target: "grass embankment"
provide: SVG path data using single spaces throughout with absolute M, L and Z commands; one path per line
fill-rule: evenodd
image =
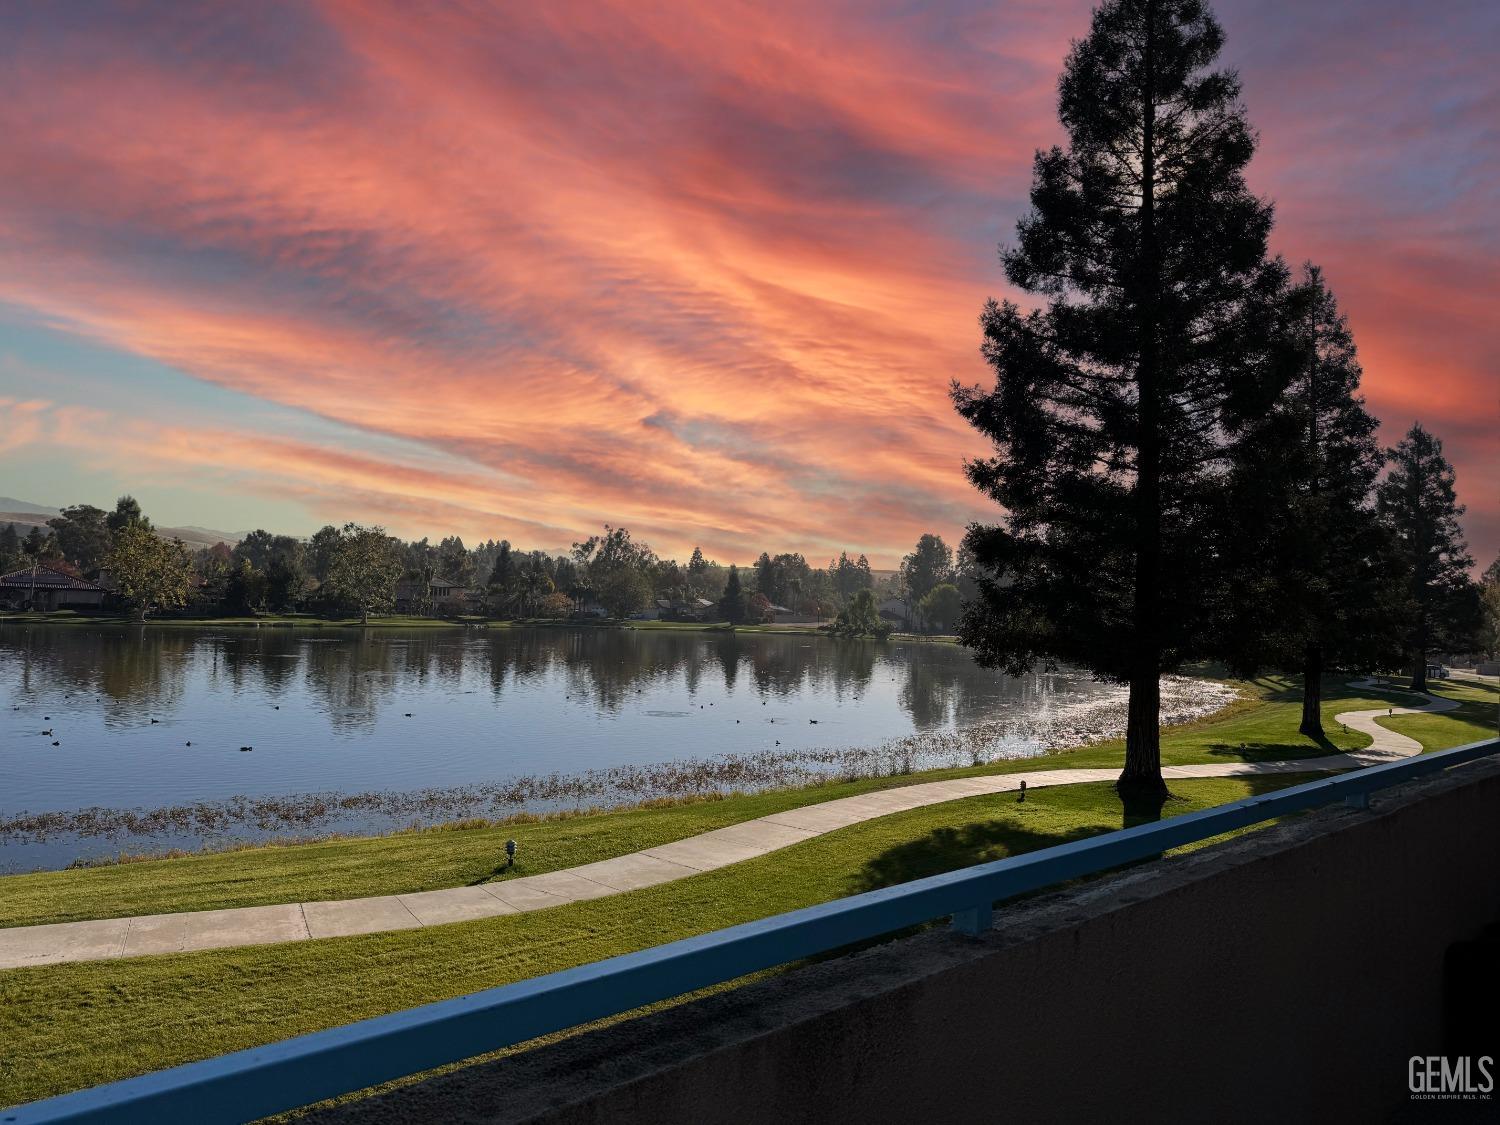
M 648 808 L 534 823 L 412 832 L 389 836 L 259 848 L 75 870 L 0 877 L 0 927 L 143 914 L 403 893 L 472 884 L 498 877 L 506 838 L 519 840 L 518 865 L 509 877 L 540 873 L 620 855 L 788 809 L 893 786 L 958 777 L 1068 766 L 1117 766 L 1123 759 L 1123 742 L 1116 740 L 1034 759 L 816 786 L 663 808 Z M 1169 730 L 1164 737 L 1163 757 L 1167 765 L 1303 757 L 1368 745 L 1366 735 L 1338 731 L 1334 712 L 1401 702 L 1399 697 L 1356 696 L 1330 683 L 1323 711 L 1332 742 L 1324 748 L 1295 733 L 1301 706 L 1285 681 L 1266 679 L 1244 686 L 1244 697 L 1216 716 Z
M 1035 790 L 1022 805 L 1013 794 L 974 798 L 897 814 L 821 836 L 775 854 L 647 890 L 531 913 L 419 930 L 265 947 L 45 967 L 0 973 L 0 1105 L 29 1099 L 283 1038 L 600 959 L 854 893 L 1121 827 L 1120 805 L 1108 783 Z M 1166 811 L 1173 816 L 1252 793 L 1252 781 L 1182 781 Z
M 1013 793 L 971 798 L 900 813 L 843 829 L 758 859 L 640 891 L 529 913 L 426 929 L 283 945 L 14 970 L 0 975 L 0 1104 L 22 1101 L 279 1039 L 596 960 L 834 898 L 1119 828 L 1125 816 L 1111 785 L 1103 783 L 1036 789 L 1020 804 Z M 851 785 L 812 790 L 510 828 L 465 830 L 257 851 L 1 879 L 6 911 L 14 911 L 19 891 L 24 915 L 102 916 L 98 903 L 161 900 L 156 909 L 267 900 L 261 880 L 274 881 L 280 901 L 310 896 L 286 888 L 328 885 L 316 869 L 345 856 L 337 877 L 338 897 L 435 885 L 451 885 L 491 874 L 500 841 L 514 833 L 532 872 L 641 847 L 640 840 L 684 831 L 699 815 L 723 824 L 779 808 L 856 791 Z M 1330 683 L 1324 713 L 1334 739 L 1321 748 L 1296 733 L 1300 706 L 1284 682 L 1260 681 L 1226 714 L 1167 732 L 1163 757 L 1174 763 L 1301 757 L 1364 745 L 1366 737 L 1339 731 L 1331 716 L 1338 711 L 1402 703 L 1401 695 L 1353 694 Z M 1494 714 L 1494 688 L 1448 682 L 1436 690 L 1465 703 L 1461 712 L 1393 719 L 1392 724 L 1428 723 L 1428 750 L 1483 738 L 1483 714 Z M 1178 815 L 1306 779 L 1282 775 L 1248 779 L 1176 780 L 1164 816 Z M 940 771 L 933 777 L 1053 766 L 1118 764 L 1121 746 L 1110 744 L 984 770 Z
M 1385 727 L 1419 741 L 1428 751 L 1477 741 L 1497 735 L 1497 719 L 1500 715 L 1500 689 L 1495 685 L 1469 680 L 1453 679 L 1428 683 L 1431 693 L 1460 702 L 1460 708 L 1449 712 L 1394 716 L 1380 721 Z M 1412 697 L 1408 694 L 1404 701 L 1409 705 Z

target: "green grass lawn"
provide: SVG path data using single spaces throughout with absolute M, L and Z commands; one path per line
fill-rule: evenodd
M 1462 705 L 1457 711 L 1391 717 L 1382 721 L 1383 726 L 1417 740 L 1429 751 L 1468 743 L 1495 736 L 1500 715 L 1500 693 L 1495 686 L 1479 682 L 1454 679 L 1429 683 L 1429 691 L 1458 702 Z M 1411 697 L 1406 696 L 1406 703 L 1410 705 Z
M 1020 804 L 1013 793 L 971 798 L 884 817 L 809 840 L 777 853 L 653 888 L 531 913 L 425 929 L 273 946 L 24 969 L 0 973 L 0 1104 L 9 1104 L 275 1040 L 592 961 L 855 893 L 1120 828 L 1124 814 L 1110 784 L 1104 783 L 1035 790 Z M 1304 779 L 1282 775 L 1272 779 L 1175 782 L 1169 817 Z
M 390 836 L 244 850 L 76 870 L 0 877 L 0 927 L 140 914 L 401 893 L 465 885 L 497 877 L 505 840 L 514 836 L 520 844 L 516 876 L 546 872 L 627 853 L 790 808 L 897 785 L 955 777 L 1069 766 L 1118 766 L 1123 760 L 1123 742 L 1116 740 L 1047 757 L 729 798 L 675 807 L 642 809 L 537 823 L 405 833 Z M 1332 743 L 1325 748 L 1296 733 L 1301 707 L 1285 681 L 1266 679 L 1245 686 L 1244 697 L 1218 716 L 1170 729 L 1164 736 L 1163 757 L 1170 764 L 1304 757 L 1367 745 L 1366 736 L 1339 732 L 1331 717 L 1335 711 L 1386 705 L 1401 698 L 1339 696 L 1331 684 L 1324 708 Z
M 423 929 L 271 946 L 0 971 L 0 1105 L 29 1100 L 545 973 L 843 896 L 1119 828 L 1126 816 L 1110 784 L 1037 788 L 1020 804 L 1013 793 L 971 798 L 892 815 L 820 836 L 764 857 L 656 887 L 537 912 Z M 956 775 L 1036 768 L 1119 764 L 1122 750 L 1117 742 L 1024 762 L 510 827 L 463 829 L 223 854 L 0 879 L 6 923 L 390 892 L 461 884 L 493 876 L 504 838 L 516 835 L 528 873 L 565 867 L 785 808 L 885 785 Z M 1295 694 L 1283 680 L 1246 684 L 1246 697 L 1219 716 L 1173 729 L 1164 737 L 1164 758 L 1179 763 L 1300 757 L 1363 745 L 1368 739 L 1339 731 L 1333 713 L 1410 701 L 1399 694 L 1337 694 L 1348 689 L 1328 684 L 1324 714 L 1333 738 L 1321 747 L 1295 733 L 1300 710 Z M 1493 733 L 1496 691 L 1487 686 L 1449 681 L 1435 689 L 1465 704 L 1460 712 L 1390 720 L 1434 750 Z M 1250 779 L 1174 780 L 1164 816 L 1173 816 L 1308 779 L 1283 775 Z

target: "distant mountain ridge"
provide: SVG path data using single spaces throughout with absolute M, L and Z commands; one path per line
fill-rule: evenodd
M 0 496 L 0 525 L 9 524 L 15 526 L 19 534 L 24 535 L 34 526 L 46 527 L 47 521 L 59 515 L 61 509 L 36 504 L 6 496 Z M 181 539 L 185 544 L 193 548 L 210 547 L 220 542 L 233 546 L 244 538 L 245 532 L 227 532 L 191 525 L 179 527 L 157 526 L 156 531 L 164 537 Z
M 49 518 L 60 514 L 60 509 L 37 505 L 7 496 L 0 496 L 0 513 L 9 514 L 16 514 L 39 515 Z

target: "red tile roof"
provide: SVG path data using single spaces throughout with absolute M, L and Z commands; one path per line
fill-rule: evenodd
M 0 588 L 15 589 L 36 589 L 59 590 L 63 589 L 104 591 L 105 588 L 97 584 L 45 566 L 36 566 L 33 578 L 33 568 L 29 567 L 0 576 Z

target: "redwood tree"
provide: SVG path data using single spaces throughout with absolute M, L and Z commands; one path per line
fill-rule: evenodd
M 1378 423 L 1366 410 L 1359 389 L 1362 373 L 1348 324 L 1317 266 L 1308 264 L 1298 285 L 1287 293 L 1279 336 L 1289 377 L 1286 388 L 1236 449 L 1232 517 L 1244 530 L 1229 555 L 1232 573 L 1222 649 L 1236 670 L 1248 675 L 1269 667 L 1303 674 L 1302 734 L 1321 739 L 1321 680 L 1326 664 L 1370 668 L 1386 663 L 1398 647 L 1399 591 L 1393 577 L 1390 541 L 1374 512 L 1373 486 L 1385 459 L 1374 436 Z
M 1465 649 L 1477 641 L 1482 613 L 1479 589 L 1468 572 L 1473 565 L 1458 519 L 1466 509 L 1456 501 L 1454 469 L 1443 454 L 1441 441 L 1417 423 L 1390 453 L 1391 470 L 1378 489 L 1378 510 L 1394 535 L 1406 582 L 1407 608 L 1404 648 L 1412 670 L 1411 689 L 1426 691 L 1426 663 L 1430 651 Z
M 1234 73 L 1214 66 L 1223 42 L 1221 28 L 1199 0 L 1106 0 L 1094 13 L 1090 33 L 1071 49 L 1060 84 L 1059 113 L 1070 143 L 1036 155 L 1029 210 L 1002 259 L 1008 281 L 1045 302 L 1031 311 L 991 300 L 983 312 L 984 354 L 997 376 L 993 390 L 954 387 L 957 410 L 994 443 L 994 456 L 968 464 L 971 481 L 1006 510 L 1000 526 L 972 526 L 965 542 L 980 568 L 980 595 L 964 616 L 959 635 L 982 663 L 1018 673 L 1039 663 L 1068 662 L 1130 686 L 1122 794 L 1153 798 L 1165 793 L 1159 747 L 1159 676 L 1213 650 L 1213 618 L 1222 600 L 1223 494 L 1229 453 L 1246 417 L 1263 412 L 1278 387 L 1263 344 L 1287 276 L 1266 254 L 1272 207 L 1251 193 L 1242 175 L 1255 147 Z

